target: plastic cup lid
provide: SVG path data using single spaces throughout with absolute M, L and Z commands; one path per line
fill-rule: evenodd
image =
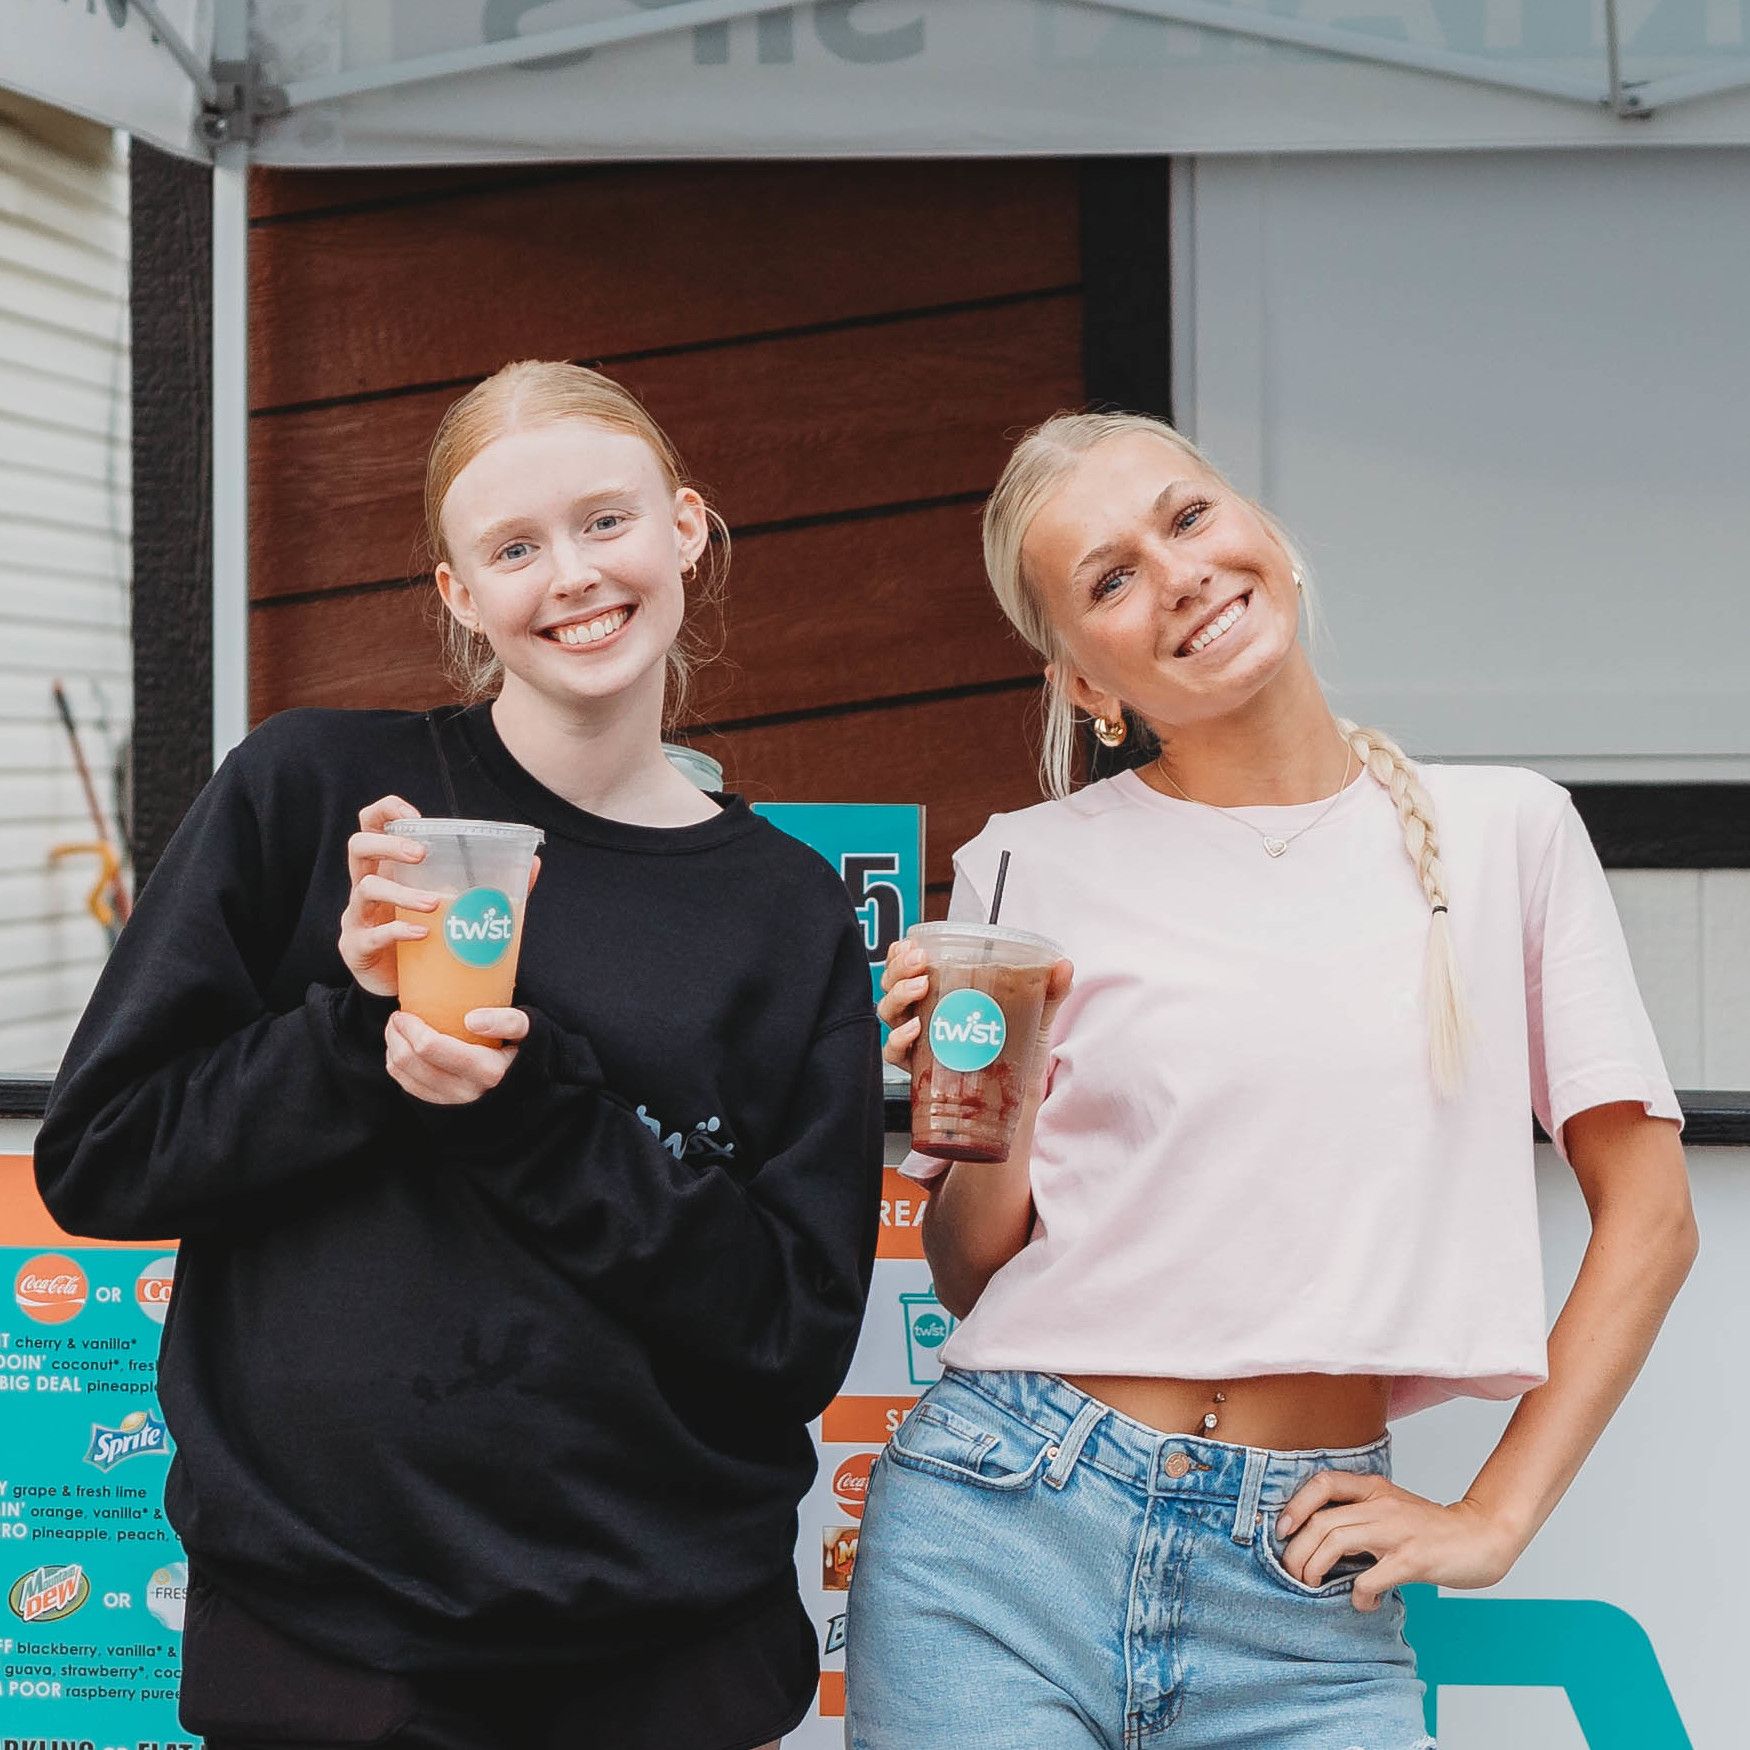
M 421 818 L 401 818 L 387 823 L 385 831 L 400 836 L 437 836 L 501 841 L 531 838 L 536 844 L 544 843 L 544 833 L 540 830 L 523 824 L 472 819 Z
M 963 921 L 949 920 L 917 924 L 908 929 L 908 937 L 926 944 L 944 937 L 958 936 L 969 939 L 1004 943 L 1019 947 L 1042 951 L 1054 961 L 1062 956 L 1062 949 L 1049 939 L 1034 933 L 971 920 Z

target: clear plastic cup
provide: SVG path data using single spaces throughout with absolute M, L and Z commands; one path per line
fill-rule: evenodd
M 473 1009 L 508 1007 L 512 1004 L 532 860 L 545 835 L 522 824 L 476 820 L 415 818 L 388 822 L 389 833 L 418 840 L 427 850 L 423 862 L 396 865 L 393 878 L 401 884 L 441 896 L 444 903 L 433 913 L 397 908 L 397 918 L 426 927 L 426 937 L 397 944 L 398 1005 L 440 1031 L 472 1043 L 501 1043 L 468 1031 L 462 1018 Z
M 950 1161 L 995 1162 L 1008 1158 L 1019 1115 L 1037 1072 L 1041 1016 L 1052 969 L 1062 955 L 1055 943 L 1032 933 L 977 923 L 931 923 L 912 926 L 907 938 L 925 951 L 931 984 L 918 1010 L 922 1024 L 912 1055 L 912 1148 L 919 1153 Z

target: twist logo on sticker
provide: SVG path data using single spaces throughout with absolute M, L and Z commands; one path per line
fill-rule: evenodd
M 476 968 L 490 967 L 498 963 L 509 949 L 514 935 L 514 912 L 508 896 L 495 888 L 481 887 L 462 892 L 451 904 L 443 922 L 443 938 L 452 955 L 464 964 Z
M 966 987 L 945 994 L 930 1017 L 929 1048 L 941 1066 L 958 1073 L 976 1072 L 990 1066 L 1001 1053 L 1006 1039 L 1006 1020 L 999 1004 L 987 993 Z

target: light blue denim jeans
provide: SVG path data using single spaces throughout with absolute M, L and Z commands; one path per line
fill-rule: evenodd
M 847 1744 L 855 1750 L 1427 1750 L 1421 1683 L 1402 1631 L 1404 1604 L 1394 1590 L 1374 1613 L 1357 1612 L 1348 1596 L 1362 1558 L 1310 1589 L 1282 1568 L 1274 1516 L 1305 1481 L 1323 1468 L 1389 1475 L 1389 1439 L 1362 1448 L 1281 1453 L 1153 1431 L 1048 1374 L 950 1371 L 905 1418 L 873 1470 L 847 1613 Z

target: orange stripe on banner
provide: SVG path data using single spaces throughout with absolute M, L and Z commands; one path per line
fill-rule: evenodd
M 30 1155 L 0 1155 L 0 1247 L 38 1247 L 71 1245 L 80 1248 L 148 1249 L 160 1252 L 174 1248 L 174 1241 L 131 1240 L 121 1241 L 87 1239 L 68 1234 L 54 1220 L 37 1194 Z
M 917 1400 L 917 1395 L 898 1397 L 872 1396 L 840 1396 L 829 1405 L 822 1415 L 821 1440 L 826 1443 L 883 1445 Z
M 889 1167 L 884 1173 L 877 1257 L 885 1259 L 920 1259 L 924 1257 L 922 1226 L 929 1195 L 921 1185 Z
M 820 1678 L 819 1701 L 819 1712 L 822 1718 L 843 1718 L 846 1710 L 845 1693 L 846 1678 L 844 1672 L 823 1671 Z

